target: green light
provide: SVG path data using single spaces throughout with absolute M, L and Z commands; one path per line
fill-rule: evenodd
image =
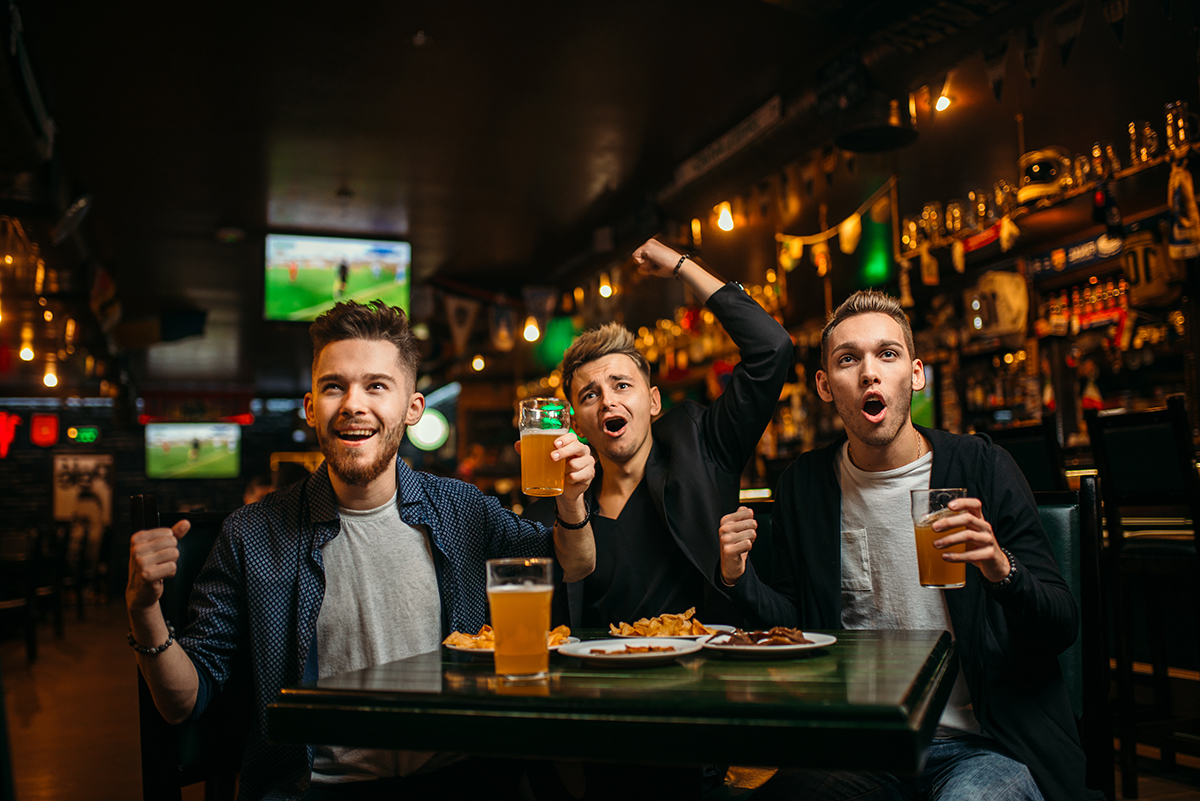
M 547 324 L 542 339 L 534 345 L 534 351 L 537 358 L 546 369 L 551 369 L 555 367 L 561 362 L 563 354 L 580 332 L 576 328 L 572 317 L 562 316 L 550 319 Z
M 77 443 L 84 444 L 92 444 L 99 440 L 99 431 L 97 427 L 88 427 L 78 427 L 74 438 Z
M 877 287 L 887 282 L 890 277 L 892 269 L 891 223 L 874 223 L 868 216 L 864 216 L 862 221 L 863 229 L 860 245 L 862 249 L 862 261 L 859 277 L 861 286 Z

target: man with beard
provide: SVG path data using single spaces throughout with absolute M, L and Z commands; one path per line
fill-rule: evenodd
M 238 656 L 248 655 L 253 666 L 254 715 L 239 787 L 242 798 L 436 797 L 445 791 L 444 781 L 433 770 L 459 758 L 454 755 L 326 747 L 280 746 L 264 740 L 265 709 L 283 686 L 436 650 L 449 630 L 475 633 L 487 620 L 485 559 L 555 554 L 566 578 L 579 579 L 593 568 L 594 554 L 583 494 L 594 473 L 594 459 L 572 433 L 558 438 L 552 458 L 565 462 L 566 482 L 556 507 L 558 523 L 553 529 L 518 517 L 471 485 L 410 470 L 396 455 L 406 427 L 420 420 L 426 400 L 415 388 L 419 355 L 404 313 L 377 300 L 368 305 L 340 303 L 313 322 L 312 390 L 304 398 L 307 421 L 315 428 L 326 462 L 310 476 L 232 514 L 194 586 L 189 622 L 173 648 L 174 630 L 159 608 L 163 578 L 174 574 L 178 539 L 186 534 L 189 524 L 138 532 L 132 539 L 128 599 L 131 644 L 161 714 L 174 723 L 199 714 L 225 682 Z
M 1059 573 L 1027 483 L 1010 456 L 984 436 L 960 436 L 911 424 L 911 392 L 925 387 L 923 365 L 915 355 L 910 325 L 898 302 L 880 292 L 856 292 L 835 311 L 824 328 L 816 391 L 825 402 L 833 402 L 847 435 L 826 448 L 802 454 L 780 477 L 772 529 L 780 575 L 770 588 L 759 582 L 748 559 L 756 525 L 748 508 L 723 517 L 719 531 L 722 579 L 738 606 L 755 627 L 782 625 L 816 629 L 949 629 L 955 637 L 962 665 L 921 776 L 901 779 L 890 775 L 781 771 L 754 795 L 766 798 L 1076 799 L 1094 796 L 1084 786 L 1084 757 L 1056 656 L 1077 637 L 1078 613 L 1070 591 Z M 935 531 L 963 528 L 934 542 L 939 549 L 965 543 L 964 553 L 942 553 L 943 560 L 970 564 L 964 588 L 943 590 L 920 588 L 910 505 L 910 490 L 965 486 L 968 497 L 950 502 L 954 514 L 933 523 Z
M 650 369 L 629 331 L 615 322 L 582 334 L 564 354 L 562 371 L 565 391 L 573 410 L 574 427 L 595 450 L 601 469 L 589 497 L 596 540 L 596 568 L 584 581 L 567 586 L 571 624 L 577 626 L 606 628 L 610 624 L 698 608 L 698 618 L 706 622 L 735 622 L 736 613 L 718 586 L 718 547 L 712 536 L 722 513 L 737 507 L 740 475 L 773 414 L 793 359 L 792 343 L 786 331 L 735 282 L 723 284 L 692 259 L 651 238 L 632 254 L 643 274 L 682 280 L 716 317 L 740 349 L 741 359 L 722 394 L 708 408 L 688 400 L 663 414 L 659 388 L 650 386 Z M 536 503 L 527 514 L 549 519 L 550 509 Z

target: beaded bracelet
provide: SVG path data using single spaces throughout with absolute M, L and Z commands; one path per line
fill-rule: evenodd
M 555 514 L 557 523 L 565 529 L 572 530 L 580 530 L 590 522 L 591 510 L 585 498 L 584 502 L 585 508 L 585 518 L 580 522 L 576 524 L 567 523 L 559 517 L 556 504 Z
M 1001 547 L 1001 551 L 1006 555 L 1010 564 L 1010 569 L 1007 575 L 999 581 L 993 582 L 984 577 L 984 588 L 991 590 L 999 590 L 1010 585 L 1017 571 L 1017 563 L 1011 552 L 1008 549 Z
M 679 260 L 673 271 L 673 277 L 678 280 L 680 270 L 686 260 L 690 257 L 684 254 Z
M 138 653 L 151 656 L 156 656 L 167 650 L 174 641 L 175 630 L 170 621 L 165 621 L 168 632 L 168 637 L 165 643 L 159 646 L 148 648 L 139 646 L 133 636 L 132 631 L 127 635 L 127 639 L 130 646 Z

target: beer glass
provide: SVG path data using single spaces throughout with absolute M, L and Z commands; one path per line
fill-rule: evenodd
M 532 496 L 557 496 L 563 492 L 565 463 L 551 461 L 550 454 L 555 450 L 554 441 L 569 430 L 569 416 L 565 402 L 555 398 L 528 398 L 520 401 L 519 426 L 521 445 L 522 490 L 526 494 Z
M 553 588 L 551 573 L 552 560 L 548 558 L 507 558 L 488 560 L 486 564 L 486 583 L 492 626 L 495 638 L 494 658 L 496 674 L 510 680 L 540 679 L 547 677 L 549 657 L 548 639 Z
M 964 530 L 962 526 L 943 531 L 934 531 L 932 525 L 935 521 L 958 513 L 948 509 L 948 504 L 954 499 L 966 497 L 966 490 L 962 488 L 911 490 L 912 516 L 914 524 L 920 583 L 923 587 L 946 589 L 963 587 L 965 583 L 965 563 L 959 562 L 952 563 L 942 560 L 942 554 L 948 552 L 965 553 L 966 543 L 939 550 L 932 545 L 933 541 Z

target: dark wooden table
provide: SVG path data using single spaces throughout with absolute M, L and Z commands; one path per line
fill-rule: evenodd
M 956 675 L 958 662 L 948 632 L 842 631 L 836 644 L 796 659 L 743 661 L 704 651 L 666 666 L 635 668 L 599 668 L 556 654 L 547 680 L 530 684 L 500 682 L 489 661 L 445 649 L 284 689 L 268 710 L 268 737 L 275 742 L 463 752 L 488 755 L 675 764 L 725 764 L 880 770 L 909 775 L 919 770 Z

